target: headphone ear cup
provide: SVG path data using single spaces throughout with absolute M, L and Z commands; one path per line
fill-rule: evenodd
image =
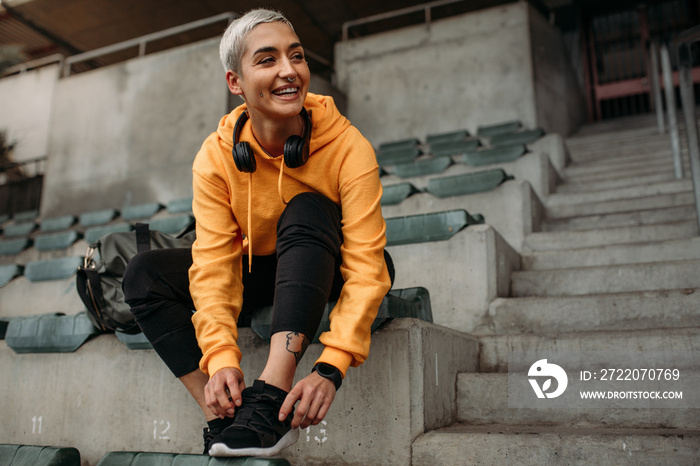
M 298 168 L 304 165 L 308 158 L 308 151 L 306 147 L 305 140 L 301 137 L 297 135 L 292 135 L 286 140 L 284 148 L 284 154 L 285 164 L 290 168 Z
M 252 173 L 256 171 L 257 166 L 253 150 L 248 142 L 243 141 L 238 143 L 233 147 L 232 154 L 235 164 L 238 170 L 245 173 Z

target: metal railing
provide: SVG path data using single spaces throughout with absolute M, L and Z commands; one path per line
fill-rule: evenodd
M 350 21 L 343 23 L 342 28 L 342 40 L 346 42 L 349 38 L 349 29 L 352 27 L 358 26 L 374 22 L 381 21 L 422 11 L 424 12 L 425 23 L 430 24 L 432 19 L 432 14 L 431 9 L 451 4 L 464 2 L 466 0 L 438 0 L 432 2 L 396 10 Z
M 686 127 L 688 147 L 696 210 L 698 227 L 698 231 L 700 235 L 700 144 L 698 138 L 698 131 L 695 100 L 692 75 L 692 48 L 700 39 L 700 25 L 680 33 L 677 37 L 676 41 L 679 63 L 679 82 L 681 101 Z
M 45 66 L 56 63 L 58 64 L 60 68 L 65 58 L 63 54 L 53 54 L 48 56 L 33 60 L 28 61 L 14 66 L 6 70 L 2 76 L 6 76 L 14 74 L 21 74 L 33 69 L 39 68 Z

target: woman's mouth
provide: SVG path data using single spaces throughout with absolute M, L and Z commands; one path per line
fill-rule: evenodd
M 299 87 L 288 87 L 280 89 L 279 89 L 272 92 L 272 94 L 277 95 L 275 96 L 288 97 L 295 96 L 299 91 Z

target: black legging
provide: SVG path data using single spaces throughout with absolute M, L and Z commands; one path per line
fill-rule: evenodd
M 344 282 L 339 271 L 342 239 L 340 208 L 321 194 L 305 193 L 296 196 L 289 202 L 277 225 L 276 256 L 254 256 L 252 274 L 243 266 L 243 307 L 238 320 L 238 327 L 250 326 L 252 312 L 262 307 L 273 305 L 271 334 L 283 331 L 302 332 L 311 341 L 315 335 L 327 302 L 337 300 Z M 137 322 L 154 349 L 177 378 L 197 369 L 202 356 L 191 319 L 195 308 L 189 292 L 188 270 L 192 264 L 191 249 L 161 249 L 142 252 L 130 261 L 124 274 L 123 283 L 125 298 Z M 393 284 L 394 271 L 391 259 L 385 251 L 385 258 Z

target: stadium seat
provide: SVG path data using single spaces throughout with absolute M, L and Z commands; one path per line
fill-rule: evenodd
M 526 153 L 527 151 L 523 144 L 499 147 L 494 147 L 483 149 L 465 154 L 463 157 L 463 162 L 468 165 L 473 166 L 480 166 L 501 163 L 511 162 L 517 159 Z
M 387 246 L 445 240 L 450 238 L 462 229 L 469 225 L 483 223 L 483 217 L 469 214 L 466 210 L 455 210 L 390 218 L 386 219 L 387 229 L 386 233 L 387 239 Z
M 127 348 L 136 350 L 141 349 L 152 349 L 152 345 L 148 340 L 143 333 L 139 333 L 131 335 L 120 332 L 115 332 L 117 339 L 123 343 Z
M 148 221 L 149 229 L 155 231 L 159 231 L 168 234 L 178 234 L 191 225 L 194 220 L 193 216 L 189 214 L 180 215 L 169 217 L 165 217 Z
M 152 203 L 147 203 L 123 207 L 121 213 L 122 218 L 128 221 L 148 219 L 154 215 L 163 208 L 162 204 L 156 202 Z
M 0 287 L 7 285 L 12 279 L 23 274 L 24 268 L 23 266 L 16 264 L 9 264 L 7 265 L 0 265 Z
M 17 318 L 11 320 L 6 330 L 5 339 L 8 346 L 15 352 L 19 354 L 30 353 L 41 353 L 74 352 L 91 337 L 101 333 L 92 323 L 85 312 L 81 312 L 75 315 L 50 314 Z
M 40 220 L 40 231 L 43 233 L 58 232 L 56 231 L 66 230 L 72 227 L 75 223 L 77 219 L 75 215 L 65 215 L 63 216 Z
M 24 275 L 30 282 L 34 282 L 66 279 L 72 277 L 83 263 L 83 258 L 78 256 L 69 256 L 55 259 L 43 260 L 28 262 L 25 267 L 24 271 Z
M 24 221 L 20 222 L 17 222 L 6 225 L 3 229 L 3 234 L 7 237 L 27 236 L 34 231 L 37 225 L 32 221 Z
M 29 247 L 32 243 L 31 239 L 27 237 L 16 238 L 3 240 L 0 240 L 0 255 L 14 255 L 18 254 Z
M 103 457 L 97 464 L 97 466 L 290 466 L 289 461 L 283 458 L 266 458 L 244 457 L 233 458 L 217 457 L 210 457 L 206 455 L 179 454 L 171 453 L 133 452 L 110 452 Z
M 538 139 L 544 134 L 543 130 L 537 129 L 527 130 L 509 133 L 504 133 L 495 135 L 490 138 L 490 142 L 492 146 L 510 146 L 518 144 L 529 144 L 536 141 Z
M 81 238 L 81 235 L 76 231 L 71 230 L 63 232 L 42 234 L 38 235 L 34 238 L 34 247 L 40 251 L 46 251 L 67 249 L 69 247 Z
M 118 223 L 110 225 L 102 226 L 97 226 L 86 229 L 84 236 L 85 241 L 89 244 L 95 243 L 98 239 L 106 234 L 110 233 L 121 232 L 127 232 L 132 230 L 133 226 L 127 223 Z
M 481 142 L 477 139 L 465 139 L 467 140 L 446 142 L 437 144 L 432 144 L 430 147 L 430 153 L 434 156 L 442 156 L 461 155 L 472 151 L 481 146 Z
M 18 212 L 13 214 L 13 218 L 15 222 L 33 221 L 37 218 L 39 214 L 39 210 L 31 210 L 27 211 Z
M 442 198 L 461 195 L 465 195 L 492 190 L 507 180 L 514 178 L 507 174 L 501 169 L 487 170 L 446 177 L 435 178 L 428 180 L 427 191 L 437 197 Z
M 426 143 L 429 145 L 437 144 L 441 144 L 451 142 L 461 141 L 465 139 L 470 137 L 470 133 L 465 129 L 460 130 L 452 131 L 440 133 L 430 134 L 426 137 Z
M 28 445 L 0 444 L 0 465 L 5 466 L 81 466 L 80 452 L 75 448 L 69 447 L 59 447 Z
M 395 164 L 412 162 L 417 157 L 423 153 L 419 146 L 420 142 L 418 139 L 408 139 L 387 143 L 380 145 L 377 155 L 378 164 L 383 166 L 388 165 L 395 165 Z
M 417 176 L 421 176 L 440 173 L 449 167 L 453 163 L 452 158 L 449 155 L 438 157 L 430 157 L 417 160 L 410 163 L 405 163 L 394 165 L 394 174 L 400 177 L 405 178 Z
M 108 208 L 99 210 L 91 211 L 80 214 L 79 219 L 79 224 L 84 227 L 93 227 L 108 224 L 118 216 L 119 212 L 115 209 Z
M 170 201 L 166 204 L 166 210 L 170 213 L 174 214 L 179 213 L 186 213 L 192 211 L 192 205 L 193 197 L 181 199 Z
M 395 318 L 416 318 L 429 322 L 433 322 L 432 312 L 429 293 L 427 289 L 419 287 L 404 289 L 392 290 L 385 296 L 379 308 L 378 313 L 373 322 L 371 328 L 372 333 L 387 320 Z M 269 340 L 272 316 L 272 305 L 255 311 L 251 320 L 251 327 L 256 334 L 265 340 Z M 337 302 L 331 302 L 327 304 L 316 334 L 312 342 L 318 343 L 320 335 L 330 329 L 330 321 L 329 316 L 331 311 L 335 306 Z
M 518 120 L 514 120 L 495 124 L 484 125 L 477 127 L 477 133 L 480 137 L 489 138 L 499 134 L 507 133 L 511 133 L 520 130 L 522 126 L 521 122 Z
M 383 187 L 383 192 L 381 200 L 381 205 L 393 205 L 401 203 L 405 199 L 413 194 L 420 192 L 414 185 L 408 182 Z

